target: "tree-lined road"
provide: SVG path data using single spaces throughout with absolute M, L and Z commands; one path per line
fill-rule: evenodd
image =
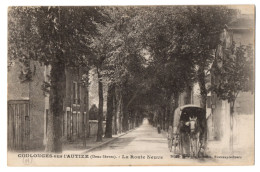
M 107 165 L 115 164 L 120 165 L 141 165 L 145 164 L 156 165 L 161 165 L 178 164 L 187 165 L 191 163 L 193 164 L 197 164 L 201 163 L 199 159 L 195 159 L 185 158 L 186 159 L 178 158 L 174 158 L 173 153 L 169 151 L 167 138 L 162 133 L 158 135 L 157 129 L 148 123 L 148 121 L 145 117 L 143 124 L 139 127 L 125 135 L 116 139 L 107 145 L 86 153 L 85 154 L 89 155 L 90 159 L 88 159 L 88 163 Z M 213 162 L 209 158 L 207 161 Z

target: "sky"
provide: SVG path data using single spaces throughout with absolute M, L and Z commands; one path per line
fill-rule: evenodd
M 254 7 L 256 6 L 252 5 L 238 5 L 234 6 L 234 5 L 229 7 L 233 8 L 238 9 L 241 11 L 241 14 L 254 14 Z

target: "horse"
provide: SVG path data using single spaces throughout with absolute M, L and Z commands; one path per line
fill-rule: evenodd
M 203 126 L 201 126 L 197 117 L 193 116 L 188 118 L 190 119 L 186 122 L 181 120 L 178 126 L 177 133 L 179 133 L 174 139 L 174 145 L 175 147 L 174 152 L 177 153 L 176 147 L 177 149 L 178 147 L 178 153 L 179 151 L 181 157 L 183 157 L 189 155 L 190 155 L 191 158 L 196 157 L 194 158 L 198 158 L 203 144 L 203 134 L 204 134 L 203 130 Z
M 201 142 L 201 135 L 202 133 L 201 128 L 197 119 L 197 117 L 189 117 L 189 121 L 187 122 L 186 123 L 187 126 L 189 126 L 189 130 L 190 130 L 189 134 L 190 142 L 190 156 L 193 157 L 197 158 L 199 154 L 201 147 L 202 143 Z

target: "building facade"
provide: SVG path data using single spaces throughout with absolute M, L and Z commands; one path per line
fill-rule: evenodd
M 13 65 L 8 68 L 8 150 L 20 150 L 39 149 L 43 149 L 44 125 L 43 126 L 44 116 L 44 96 L 41 89 L 42 82 L 44 78 L 43 72 L 45 68 L 38 63 L 33 62 L 29 62 L 29 66 L 24 66 L 17 61 L 13 61 Z M 23 80 L 23 75 L 26 76 L 31 72 L 31 77 L 27 80 Z M 29 80 L 32 79 L 32 81 Z
M 51 67 L 42 65 L 37 62 L 29 61 L 29 65 L 25 67 L 18 61 L 14 61 L 8 69 L 8 150 L 44 150 L 47 142 L 47 132 L 49 108 L 49 97 L 48 93 L 43 87 L 43 82 L 49 82 L 49 78 Z M 89 120 L 89 104 L 88 85 L 88 81 L 83 81 L 83 77 L 86 72 L 80 68 L 66 68 L 66 87 L 64 101 L 62 123 L 62 142 L 66 144 L 83 141 L 82 140 L 86 133 L 87 137 L 95 137 L 97 132 L 97 120 Z M 23 76 L 30 75 L 29 79 Z M 105 121 L 102 128 L 105 129 Z M 24 78 L 28 79 L 23 81 Z
M 82 77 L 85 74 L 81 68 L 66 68 L 66 75 L 65 73 L 66 79 L 65 94 L 63 110 L 64 110 L 62 120 L 62 134 L 63 138 L 62 139 L 64 143 L 69 142 L 73 142 L 78 141 L 82 139 L 84 135 L 84 131 L 85 127 L 84 126 L 88 124 L 88 118 L 87 114 L 88 110 L 88 96 L 87 85 L 83 82 Z M 49 113 L 49 95 L 47 94 L 45 98 L 44 124 L 45 131 L 44 138 L 44 144 L 46 144 L 47 138 L 48 115 Z M 45 66 L 44 75 L 45 82 L 48 82 L 48 75 L 50 74 L 51 66 Z

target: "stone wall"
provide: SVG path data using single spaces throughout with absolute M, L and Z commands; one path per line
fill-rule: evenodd
M 89 137 L 95 137 L 97 135 L 98 125 L 98 121 L 96 120 L 89 120 L 89 129 L 90 133 L 89 131 Z M 105 133 L 105 129 L 106 123 L 107 122 L 103 121 L 103 135 Z

